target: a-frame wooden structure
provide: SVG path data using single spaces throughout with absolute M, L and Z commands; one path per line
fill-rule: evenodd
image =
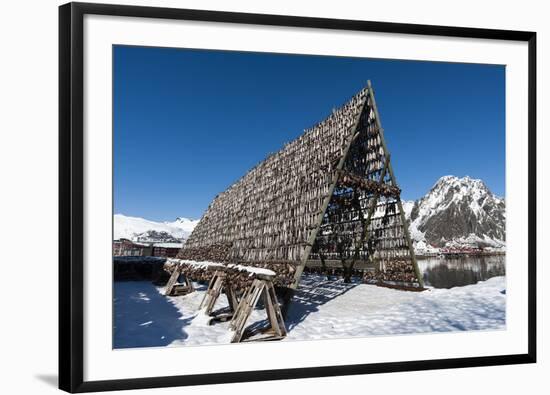
M 203 314 L 211 317 L 209 323 L 230 320 L 230 328 L 233 332 L 231 342 L 238 342 L 252 340 L 278 340 L 284 338 L 287 334 L 283 316 L 275 290 L 273 281 L 276 274 L 269 270 L 259 270 L 253 267 L 237 265 L 227 265 L 223 266 L 215 263 L 201 263 L 169 258 L 164 268 L 172 274 L 166 285 L 165 296 L 178 296 L 195 291 L 190 277 L 211 272 L 209 284 L 199 308 Z M 248 325 L 253 311 L 257 308 L 260 298 L 263 303 L 268 325 L 259 327 Z M 214 312 L 214 308 L 223 293 L 229 303 L 225 309 Z M 178 284 L 177 279 L 184 274 L 185 284 Z
M 278 152 L 269 156 L 214 199 L 180 252 L 177 258 L 266 267 L 275 272 L 274 285 L 296 288 L 305 266 L 311 261 L 337 260 L 350 272 L 357 262 L 367 263 L 376 270 L 366 272 L 365 281 L 378 283 L 423 288 L 423 282 L 417 264 L 392 165 L 370 80 L 368 85 L 328 117 L 285 146 Z
M 333 174 L 329 192 L 319 213 L 316 225 L 311 231 L 306 248 L 296 271 L 292 288 L 297 287 L 302 272 L 308 260 L 319 259 L 325 264 L 325 260 L 333 258 L 342 262 L 345 271 L 351 271 L 357 261 L 372 261 L 377 267 L 371 279 L 423 287 L 423 280 L 417 263 L 406 217 L 400 197 L 400 191 L 393 170 L 370 79 L 360 115 L 355 119 L 353 135 L 340 158 Z

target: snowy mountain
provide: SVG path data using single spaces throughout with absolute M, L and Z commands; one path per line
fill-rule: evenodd
M 174 222 L 156 222 L 137 217 L 131 217 L 120 214 L 114 214 L 114 240 L 124 238 L 136 241 L 161 242 L 180 242 L 188 237 L 196 225 L 200 221 L 178 217 Z
M 493 194 L 481 180 L 468 177 L 459 178 L 454 176 L 445 176 L 440 178 L 428 193 L 422 198 L 414 202 L 408 201 L 403 201 L 404 211 L 410 222 L 411 237 L 416 244 L 416 249 L 430 249 L 430 245 L 436 247 L 446 247 L 460 246 L 501 248 L 505 246 L 505 224 L 506 216 L 504 199 Z
M 403 206 L 406 216 L 410 222 L 410 232 L 417 251 L 424 252 L 437 252 L 440 247 L 464 246 L 501 248 L 505 247 L 505 222 L 506 216 L 504 199 L 494 195 L 481 180 L 468 177 L 460 178 L 453 176 L 445 176 L 440 178 L 427 194 L 417 201 L 403 201 Z M 131 217 L 115 213 L 114 218 L 114 240 L 122 238 L 146 242 L 180 242 L 189 236 L 199 221 L 185 218 L 178 218 L 172 222 L 156 222 L 137 217 Z

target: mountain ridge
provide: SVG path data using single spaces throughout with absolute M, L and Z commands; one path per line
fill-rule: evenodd
M 505 248 L 505 227 L 506 215 L 504 199 L 492 193 L 482 180 L 466 176 L 461 178 L 449 175 L 441 177 L 423 197 L 415 201 L 403 201 L 403 208 L 408 221 L 410 233 L 417 252 L 437 252 L 440 248 L 469 247 L 478 247 L 501 250 Z M 175 221 L 156 222 L 137 217 L 115 214 L 114 219 L 114 239 L 126 238 L 136 241 L 161 242 L 182 242 L 190 235 L 199 220 L 177 217 Z
M 153 221 L 138 217 L 128 216 L 121 214 L 114 214 L 114 234 L 113 236 L 115 240 L 123 238 L 138 241 L 161 242 L 180 242 L 186 239 L 191 233 L 199 220 L 195 220 L 182 217 L 177 217 L 173 222 L 165 221 L 161 222 Z
M 417 245 L 421 244 L 438 248 L 445 247 L 462 247 L 505 248 L 505 227 L 506 215 L 504 199 L 492 193 L 482 180 L 469 177 L 442 176 L 423 197 L 413 202 L 409 201 L 404 202 L 404 211 L 409 221 L 411 237 Z

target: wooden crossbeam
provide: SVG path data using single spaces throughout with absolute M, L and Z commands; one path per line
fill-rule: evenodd
M 180 276 L 182 272 L 180 266 L 176 266 L 173 271 L 167 284 L 165 288 L 165 296 L 173 296 L 182 295 L 190 293 L 194 291 L 194 287 L 192 281 L 186 276 L 184 276 L 184 280 L 183 284 L 178 284 L 177 281 Z
M 379 182 L 363 178 L 346 171 L 341 171 L 341 177 L 339 183 L 340 184 L 348 186 L 358 187 L 370 193 L 374 193 L 378 199 L 379 196 L 390 197 L 398 197 L 401 192 L 399 188 L 393 185 L 389 185 L 385 184 L 383 180 L 384 176 L 381 176 Z M 384 167 L 383 170 L 385 174 L 386 167 Z M 389 161 L 386 161 L 387 164 Z
M 362 226 L 363 226 L 361 234 L 360 239 L 357 243 L 353 259 L 351 266 L 352 268 L 359 255 L 359 251 L 361 247 L 367 243 L 370 238 L 371 234 L 369 234 L 368 229 L 372 219 L 372 215 L 374 214 L 380 194 L 379 193 L 375 193 L 371 201 L 367 210 L 367 214 L 366 219 L 361 210 L 361 217 L 363 222 Z M 389 156 L 387 156 L 384 168 L 382 170 L 379 181 L 380 185 L 384 184 L 384 180 L 389 163 Z

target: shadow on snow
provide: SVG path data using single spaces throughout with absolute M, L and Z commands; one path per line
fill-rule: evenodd
M 353 283 L 344 283 L 343 280 L 329 280 L 324 276 L 311 275 L 309 276 L 303 276 L 297 289 L 294 294 L 290 304 L 285 322 L 288 331 L 290 331 L 305 319 L 309 314 L 317 312 L 320 306 L 344 294 L 359 285 L 359 282 Z
M 114 285 L 114 314 L 113 347 L 118 348 L 151 347 L 168 345 L 175 340 L 182 340 L 187 338 L 187 334 L 183 329 L 193 317 L 184 319 L 176 307 L 157 291 L 156 287 L 148 281 L 132 281 L 122 282 L 116 281 Z

